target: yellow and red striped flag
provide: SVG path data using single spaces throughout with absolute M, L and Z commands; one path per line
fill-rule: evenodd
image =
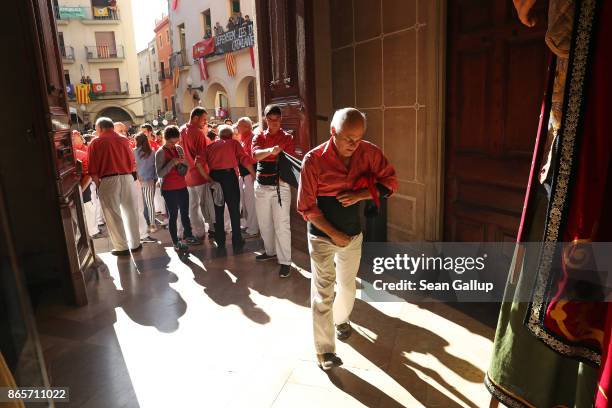
M 225 56 L 225 61 L 228 74 L 230 77 L 234 77 L 236 74 L 237 70 L 237 66 L 236 59 L 233 53 L 227 53 Z
M 75 86 L 76 90 L 75 90 L 77 102 L 79 104 L 89 104 L 90 102 L 90 85 L 88 84 L 79 84 Z
M 97 49 L 98 58 L 110 58 L 110 47 L 107 45 L 99 45 L 98 44 Z

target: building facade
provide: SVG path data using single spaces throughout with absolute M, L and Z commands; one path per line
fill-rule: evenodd
M 150 41 L 146 48 L 138 53 L 138 58 L 140 78 L 140 89 L 143 100 L 144 120 L 151 121 L 158 118 L 162 113 L 162 102 L 160 90 L 160 84 L 158 74 L 158 69 L 159 65 L 157 57 L 156 44 L 156 39 Z
M 129 123 L 137 123 L 143 120 L 143 103 L 141 98 L 137 56 L 134 37 L 131 0 L 117 0 L 111 8 L 107 0 L 52 0 L 58 29 L 59 43 L 71 113 L 76 126 L 91 125 L 99 116 L 109 116 L 114 120 Z M 77 99 L 77 88 L 82 82 L 90 85 L 88 103 Z
M 172 49 L 169 19 L 167 15 L 160 20 L 156 22 L 155 30 L 155 42 L 157 50 L 158 79 L 160 84 L 161 106 L 162 114 L 169 120 L 173 119 L 176 115 L 175 86 L 173 80 L 173 73 L 170 64 L 172 53 Z
M 176 85 L 176 102 L 177 118 L 180 123 L 187 121 L 190 111 L 196 106 L 204 106 L 209 113 L 209 117 L 236 119 L 246 115 L 257 121 L 258 115 L 258 90 L 256 70 L 257 45 L 254 40 L 254 24 L 247 22 L 255 20 L 255 9 L 254 0 L 203 0 L 196 2 L 178 2 L 175 9 L 169 4 L 169 11 L 173 51 L 172 62 L 173 72 L 179 75 Z M 239 18 L 241 23 L 228 26 L 230 17 Z M 224 34 L 214 28 L 217 24 L 223 28 Z

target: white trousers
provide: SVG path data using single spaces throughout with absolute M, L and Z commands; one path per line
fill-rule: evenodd
M 362 234 L 353 237 L 350 243 L 345 247 L 337 247 L 329 238 L 316 236 L 308 234 L 308 243 L 311 260 L 312 277 L 311 282 L 311 303 L 313 322 L 313 329 L 315 348 L 318 354 L 335 353 L 335 330 L 334 326 L 348 321 L 354 305 L 356 290 L 356 277 L 359 267 L 361 256 L 361 250 L 363 238 Z M 336 295 L 334 299 L 334 286 L 337 282 Z
M 138 217 L 134 194 L 134 188 L 135 184 L 131 174 L 109 177 L 102 179 L 98 191 L 100 201 L 106 222 L 109 235 L 114 249 L 120 251 L 131 248 L 135 248 L 140 245 Z
M 94 205 L 95 211 L 95 218 L 97 225 L 101 225 L 105 223 L 99 199 L 96 185 L 92 181 L 91 186 L 91 201 Z
M 241 203 L 243 211 L 246 215 L 246 232 L 251 235 L 259 233 L 259 228 L 255 206 L 254 185 L 254 179 L 250 174 L 239 179 L 240 183 Z
M 83 204 L 84 215 L 87 228 L 90 237 L 91 237 L 99 233 L 98 223 L 96 217 L 96 208 L 93 200 L 91 200 Z
M 196 237 L 203 237 L 206 233 L 206 221 L 211 227 L 211 223 L 204 219 L 205 207 L 204 190 L 205 186 L 203 184 L 198 186 L 188 187 L 189 199 L 189 214 L 193 235 Z
M 148 226 L 146 220 L 144 216 L 144 204 L 142 190 L 140 182 L 137 180 L 133 182 L 133 195 L 135 200 L 135 204 L 137 211 L 138 222 L 139 230 L 139 234 L 140 240 L 148 236 Z
M 155 211 L 165 215 L 166 213 L 166 207 L 165 202 L 162 196 L 161 195 L 161 188 L 160 186 L 156 186 L 154 198 L 154 203 Z
M 263 240 L 266 254 L 271 255 L 277 255 L 278 264 L 291 265 L 291 240 L 290 217 L 291 191 L 288 184 L 281 182 L 280 189 L 282 206 L 279 205 L 276 186 L 271 186 L 261 185 L 255 181 L 254 188 L 255 204 L 260 233 Z

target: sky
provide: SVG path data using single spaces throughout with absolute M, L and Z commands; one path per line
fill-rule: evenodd
M 132 11 L 134 22 L 134 29 L 136 44 L 137 53 L 138 52 L 146 48 L 149 41 L 153 39 L 154 35 L 155 19 L 161 19 L 162 13 L 167 14 L 168 12 L 168 4 L 167 0 L 132 0 Z

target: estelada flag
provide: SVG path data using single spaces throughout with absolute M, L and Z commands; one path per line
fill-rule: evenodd
M 77 85 L 76 86 L 76 98 L 78 103 L 81 104 L 89 104 L 90 102 L 90 85 L 88 84 L 79 84 Z
M 236 59 L 233 53 L 227 53 L 225 56 L 225 60 L 227 71 L 229 76 L 232 77 L 236 75 L 237 69 Z
M 208 80 L 209 76 L 207 68 L 207 63 L 205 59 L 206 58 L 201 58 L 198 60 L 199 64 L 199 68 L 202 81 L 203 80 Z
M 101 93 L 106 92 L 106 85 L 102 83 L 96 83 L 94 84 L 93 85 L 93 93 Z

